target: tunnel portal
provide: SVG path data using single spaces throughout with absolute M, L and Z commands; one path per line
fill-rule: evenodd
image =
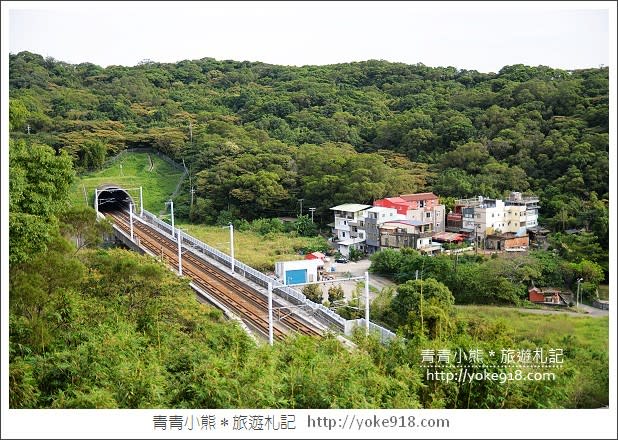
M 108 185 L 97 188 L 98 196 L 95 197 L 95 209 L 101 212 L 128 211 L 129 209 L 129 204 L 132 203 L 134 211 L 139 208 L 133 199 L 126 190 L 117 186 Z

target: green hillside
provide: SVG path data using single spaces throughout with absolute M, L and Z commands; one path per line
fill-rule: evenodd
M 183 173 L 160 158 L 155 154 L 130 152 L 121 155 L 118 159 L 100 171 L 83 174 L 77 178 L 71 189 L 71 201 L 73 205 L 85 204 L 84 187 L 88 197 L 88 203 L 91 207 L 94 199 L 94 188 L 104 184 L 116 184 L 126 189 L 143 188 L 144 209 L 156 213 L 165 208 L 165 203 L 176 188 Z M 139 189 L 129 191 L 136 201 L 139 199 Z

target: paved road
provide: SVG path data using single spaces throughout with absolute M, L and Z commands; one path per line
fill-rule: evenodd
M 369 259 L 364 259 L 357 262 L 341 263 L 335 263 L 333 259 L 325 265 L 325 270 L 329 273 L 330 267 L 335 267 L 336 272 L 334 273 L 337 278 L 341 278 L 348 272 L 354 277 L 362 277 L 369 268 L 371 263 Z M 369 274 L 369 282 L 370 286 L 376 288 L 379 292 L 385 287 L 392 286 L 396 286 L 396 283 L 384 277 L 372 274 Z M 357 284 L 354 282 L 339 283 L 344 288 L 345 297 L 350 300 Z M 377 295 L 373 292 L 370 292 L 370 301 Z M 328 286 L 324 286 L 323 291 L 327 291 Z

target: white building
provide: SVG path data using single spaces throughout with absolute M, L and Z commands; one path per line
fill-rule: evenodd
M 285 284 L 285 285 L 313 282 L 318 281 L 318 270 L 325 263 L 320 259 L 303 259 L 305 260 L 284 261 L 275 263 L 275 276 Z
M 345 256 L 349 256 L 349 252 L 350 248 L 354 248 L 365 251 L 365 239 L 364 218 L 368 209 L 371 208 L 371 205 L 357 204 L 350 203 L 336 206 L 330 209 L 334 211 L 335 220 L 333 226 L 333 233 L 336 237 L 337 243 L 336 243 L 338 251 Z
M 366 249 L 368 253 L 373 253 L 380 250 L 380 226 L 386 222 L 406 219 L 405 215 L 397 213 L 397 209 L 378 206 L 375 206 L 365 211 L 366 215 L 364 219 L 364 223 L 366 239 Z
M 462 229 L 468 231 L 471 237 L 476 237 L 483 240 L 487 235 L 510 233 L 520 236 L 526 235 L 528 229 L 533 228 L 538 225 L 538 207 L 539 198 L 535 196 L 522 197 L 520 192 L 512 192 L 507 200 L 485 198 L 481 196 L 477 198 L 457 200 L 457 204 L 462 206 Z

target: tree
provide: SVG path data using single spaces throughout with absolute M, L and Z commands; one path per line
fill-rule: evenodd
M 331 286 L 328 290 L 328 300 L 331 305 L 335 303 L 335 301 L 339 301 L 344 299 L 344 293 L 343 288 L 339 285 L 335 286 Z
M 26 130 L 26 123 L 28 119 L 29 115 L 29 111 L 21 100 L 17 99 L 9 99 L 9 131 L 18 131 L 22 132 Z
M 301 236 L 308 237 L 315 236 L 317 233 L 317 228 L 316 224 L 312 222 L 309 215 L 304 215 L 298 216 L 293 225 L 296 232 Z
M 10 248 L 9 263 L 23 262 L 38 252 L 45 252 L 47 244 L 52 240 L 57 226 L 57 215 L 66 207 L 69 191 L 74 175 L 70 158 L 65 152 L 57 156 L 53 149 L 44 145 L 28 145 L 23 140 L 14 142 L 11 140 L 9 144 L 9 171 L 10 175 L 9 200 L 9 234 Z
M 318 304 L 322 303 L 323 297 L 323 293 L 320 286 L 317 284 L 309 284 L 304 286 L 302 290 L 303 294 L 310 300 Z
M 96 213 L 94 209 L 87 206 L 72 207 L 72 208 L 61 214 L 60 219 L 61 223 L 60 228 L 61 233 L 68 239 L 75 239 L 76 253 L 84 247 L 95 247 L 102 243 L 104 234 L 110 234 L 112 231 L 111 223 L 106 219 L 97 219 Z
M 399 272 L 401 261 L 402 263 L 402 254 L 396 250 L 390 249 L 385 249 L 371 255 L 370 259 L 371 261 L 370 271 L 376 273 L 386 275 L 394 275 Z
M 397 325 L 405 327 L 408 334 L 426 334 L 433 338 L 440 338 L 447 333 L 454 310 L 454 298 L 447 286 L 432 278 L 412 280 L 398 286 L 396 295 L 392 300 L 390 306 L 391 311 L 397 320 Z
M 349 256 L 350 260 L 355 262 L 358 261 L 363 258 L 364 254 L 361 250 L 354 248 L 350 248 L 349 252 Z

